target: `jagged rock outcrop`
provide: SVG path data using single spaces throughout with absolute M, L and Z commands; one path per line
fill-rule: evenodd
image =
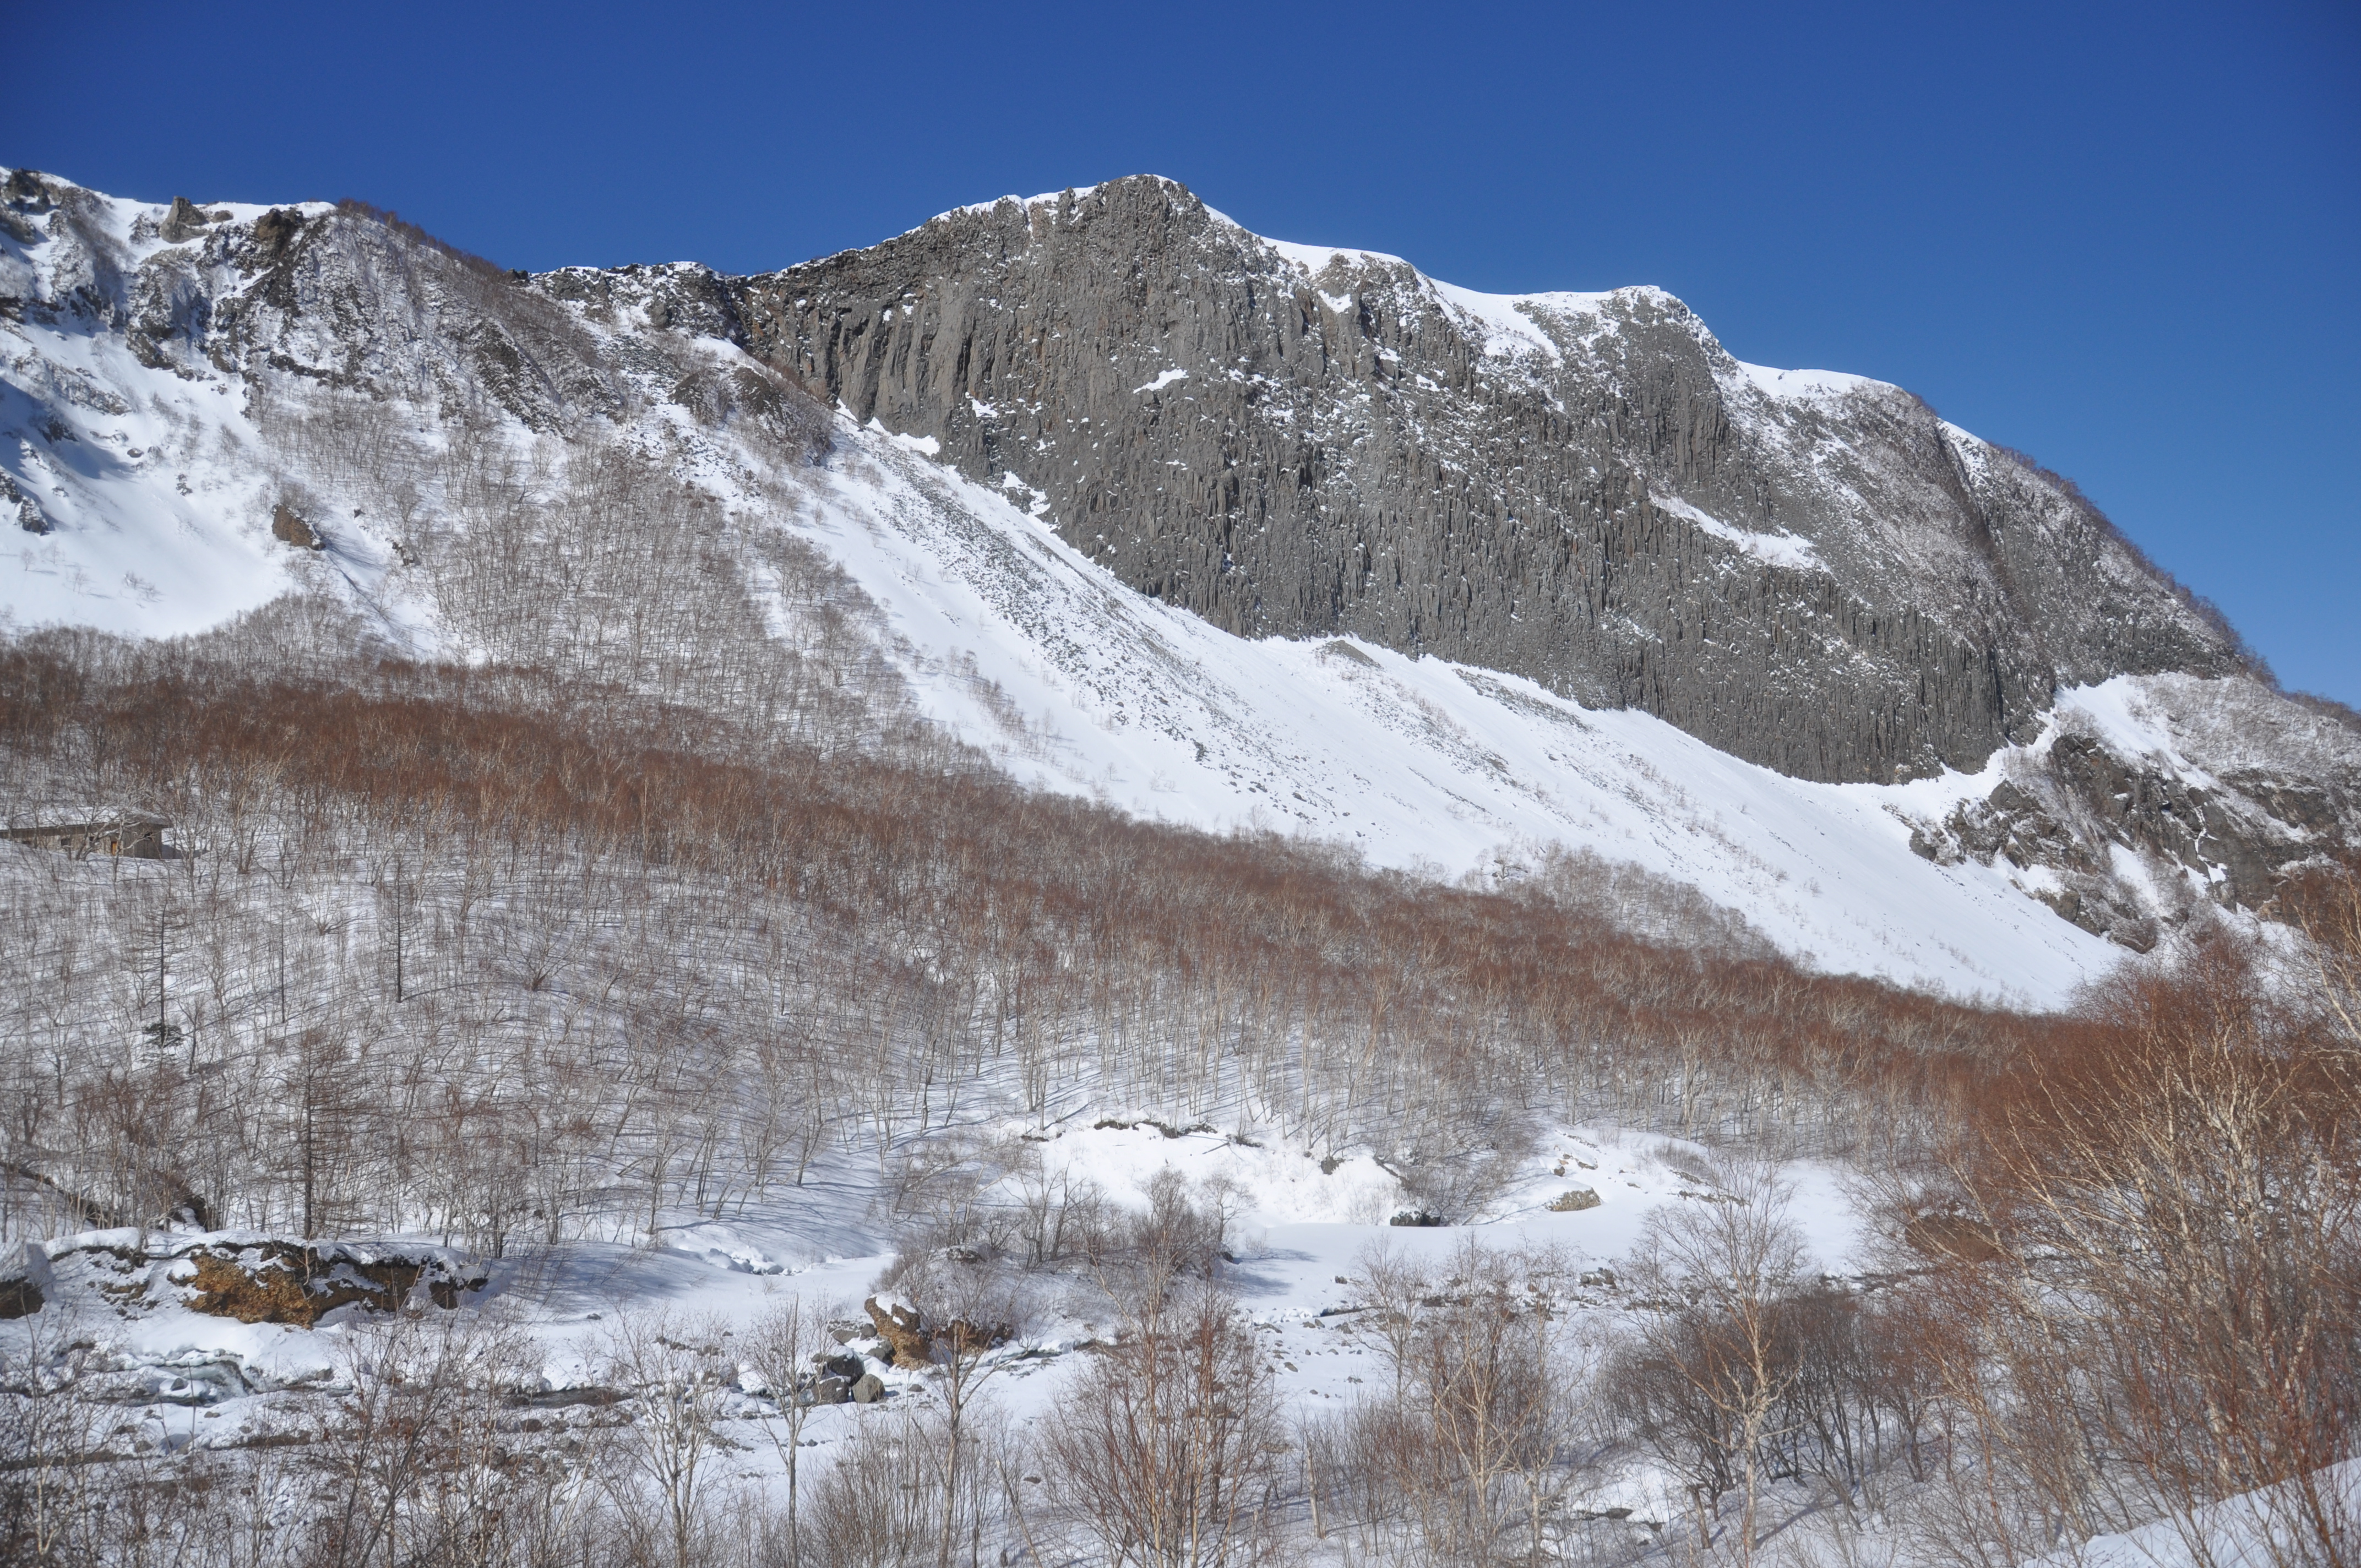
M 183 196 L 175 196 L 167 215 L 158 224 L 158 236 L 171 244 L 181 244 L 202 236 L 210 226 L 229 221 L 231 215 L 228 212 L 212 213 L 197 208 Z
M 38 1242 L 20 1242 L 5 1253 L 0 1253 L 0 1321 L 22 1318 L 41 1310 L 49 1295 L 55 1290 L 54 1276 L 45 1249 Z
M 284 543 L 304 550 L 318 550 L 324 547 L 324 541 L 301 514 L 283 501 L 274 506 L 271 525 L 273 537 Z
M 2005 776 L 1987 792 L 1913 829 L 1912 849 L 1942 865 L 1971 860 L 2031 873 L 2026 888 L 2075 925 L 2143 952 L 2201 903 L 2268 909 L 2291 871 L 2361 844 L 2361 738 L 2344 716 L 2287 698 L 2255 681 L 2166 678 L 2128 697 L 2135 729 L 2114 734 L 2075 704 L 2061 709 L 2047 743 L 2009 755 Z
M 894 1365 L 908 1368 L 923 1368 L 932 1365 L 934 1332 L 915 1305 L 890 1295 L 883 1299 L 873 1297 L 864 1299 L 863 1308 L 874 1325 L 877 1336 L 889 1346 Z
M 40 535 L 48 532 L 48 521 L 34 499 L 25 495 L 10 476 L 0 472 L 0 512 L 12 517 L 21 531 Z
M 484 1268 L 445 1248 L 340 1242 L 317 1244 L 263 1239 L 244 1239 L 177 1248 L 170 1277 L 188 1292 L 189 1310 L 252 1323 L 283 1323 L 307 1327 L 330 1311 L 355 1303 L 372 1312 L 392 1313 L 427 1303 L 447 1310 L 458 1307 L 462 1294 L 482 1289 L 489 1277 Z
M 1393 258 L 1278 246 L 1243 231 L 1172 182 L 1142 177 L 1035 201 L 961 210 L 885 243 L 732 284 L 735 321 L 750 348 L 886 429 L 932 440 L 970 476 L 1041 498 L 1044 519 L 1131 585 L 1243 634 L 1350 635 L 1521 674 L 1590 705 L 1642 707 L 1725 750 L 1807 779 L 1879 781 L 1980 764 L 1997 747 L 2033 737 L 2057 687 L 2126 673 L 2241 670 L 2235 640 L 2145 562 L 2070 487 L 1945 424 L 1905 391 L 1847 377 L 1786 381 L 1739 365 L 1682 303 L 1653 289 L 1505 301 L 1436 285 Z

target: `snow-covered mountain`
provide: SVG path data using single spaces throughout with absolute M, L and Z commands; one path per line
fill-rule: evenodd
M 7 626 L 85 625 L 136 637 L 197 633 L 292 594 L 348 608 L 356 632 L 414 656 L 519 658 L 436 557 L 479 522 L 467 475 L 497 460 L 546 500 L 597 452 L 658 463 L 707 501 L 710 543 L 787 640 L 806 618 L 757 543 L 781 530 L 843 573 L 850 624 L 919 709 L 1026 780 L 1182 824 L 1318 836 L 1387 865 L 1510 880 L 1560 845 L 1686 882 L 1813 964 L 2026 1003 L 2053 1003 L 2198 905 L 2262 905 L 2282 869 L 2355 837 L 2361 738 L 2246 672 L 2228 638 L 2049 480 L 1872 382 L 1740 366 L 1675 302 L 1653 291 L 1502 301 L 1426 280 L 1399 261 L 1260 242 L 1161 181 L 967 211 L 868 251 L 748 281 L 686 266 L 511 276 L 360 208 L 137 203 L 18 170 L 0 189 L 0 470 L 20 532 L 0 583 Z M 1400 592 L 1342 592 L 1329 618 L 1269 612 L 1278 584 L 1329 570 L 1325 534 L 1283 560 L 1268 510 L 1252 552 L 1230 513 L 1213 510 L 1262 610 L 1173 574 L 1194 532 L 1171 520 L 1279 451 L 1263 437 L 1282 425 L 1332 506 L 1374 506 L 1405 481 L 1370 455 L 1381 408 L 1410 399 L 1460 455 L 1450 487 L 1482 481 L 1505 442 L 1542 468 L 1600 453 L 1569 400 L 1647 382 L 1667 340 L 1719 391 L 1710 453 L 1674 419 L 1664 469 L 1628 462 L 1594 500 L 1611 587 L 1559 595 L 1546 636 L 1517 611 L 1518 568 L 1485 576 L 1503 535 L 1461 509 L 1449 529 L 1367 535 Z M 1157 300 L 1107 290 L 1102 256 L 1060 248 L 1093 210 L 1153 197 L 1185 228 L 1318 304 L 1329 345 L 1355 343 L 1362 390 L 1205 362 L 1202 343 L 1155 366 L 1120 347 L 1088 374 L 974 379 L 978 342 L 1013 367 L 1027 339 L 980 302 L 1021 272 L 1024 322 L 1066 311 L 1038 339 L 1137 342 Z M 1653 620 L 1617 596 L 1661 577 L 1731 609 L 1727 643 L 1607 690 L 1582 661 L 1620 636 L 1654 648 L 1706 599 L 1675 592 Z M 923 281 L 850 307 L 846 279 L 940 266 L 960 256 L 968 378 L 948 378 L 947 285 Z M 1832 714 L 1815 769 L 1741 738 L 1816 704 Z M 1895 707 L 1894 682 L 1962 657 L 2002 672 L 1984 712 L 1937 680 Z M 1955 523 L 2025 519 L 2024 540 L 1960 555 Z M 1466 570 L 1471 586 L 1448 637 L 1422 598 Z M 1939 446 L 1952 492 L 1894 455 L 1922 438 Z M 1968 583 L 1958 604 L 1906 601 L 1947 572 Z M 1448 336 L 1455 380 L 1417 367 Z M 1217 375 L 1236 408 L 1189 404 Z M 1142 486 L 1152 461 L 1177 476 L 1157 502 Z M 1140 412 L 1127 427 L 1085 411 L 1114 402 Z M 1774 703 L 1735 693 L 1751 667 Z M 1894 642 L 1894 607 L 1926 624 Z M 2037 659 L 2017 630 L 2048 621 Z M 2070 556 L 2096 575 L 2052 581 Z M 1793 614 L 1827 622 L 1799 643 Z

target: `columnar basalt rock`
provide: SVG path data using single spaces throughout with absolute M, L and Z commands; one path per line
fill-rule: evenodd
M 2233 638 L 2151 568 L 2068 486 L 1950 427 L 1901 389 L 1844 377 L 1781 384 L 1731 358 L 1686 306 L 1655 290 L 1490 300 L 1433 283 L 1393 258 L 1276 246 L 1243 231 L 1172 182 L 1146 177 L 1035 201 L 961 210 L 881 245 L 733 283 L 736 322 L 750 349 L 887 430 L 932 439 L 970 477 L 1044 498 L 1043 517 L 1130 585 L 1245 635 L 1345 635 L 1522 674 L 1590 705 L 1642 707 L 1736 754 L 1811 779 L 1880 781 L 1980 763 L 1995 747 L 2033 734 L 2056 686 L 2116 674 L 2242 668 Z

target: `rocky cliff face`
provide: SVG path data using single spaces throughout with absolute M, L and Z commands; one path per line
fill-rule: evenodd
M 2269 910 L 2290 871 L 2361 842 L 2361 738 L 2346 715 L 2290 699 L 2250 679 L 2205 680 L 2169 675 L 2078 694 L 2057 710 L 2040 743 L 2004 755 L 1997 784 L 1913 830 L 1911 848 L 1939 864 L 2005 862 L 2037 897 L 2081 927 L 2143 951 L 2202 903 Z
M 1980 765 L 1997 746 L 2031 739 L 2057 688 L 2127 673 L 2240 669 L 2234 641 L 2064 484 L 1943 422 L 1906 391 L 1855 378 L 1762 372 L 1733 360 L 1685 305 L 1654 289 L 1509 300 L 1453 290 L 1389 258 L 1274 244 L 1246 233 L 1169 181 L 1142 179 L 950 214 L 889 242 L 728 285 L 738 332 L 753 351 L 891 431 L 930 439 L 969 476 L 1040 498 L 1045 518 L 1130 585 L 1245 635 L 1348 635 L 1528 675 L 1589 705 L 1644 707 L 1720 748 L 1806 779 L 1879 781 Z

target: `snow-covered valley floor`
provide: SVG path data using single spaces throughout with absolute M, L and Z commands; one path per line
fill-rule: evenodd
M 1620 1268 L 1659 1209 L 1724 1201 L 1714 1154 L 1694 1144 L 1582 1126 L 1544 1135 L 1492 1201 L 1466 1225 L 1390 1224 L 1405 1205 L 1400 1183 L 1367 1156 L 1336 1159 L 1213 1131 L 1076 1120 L 979 1130 L 1033 1142 L 1049 1181 L 1089 1177 L 1125 1212 L 1145 1210 L 1149 1182 L 1169 1168 L 1225 1210 L 1230 1257 L 1220 1277 L 1253 1332 L 1282 1411 L 1290 1420 L 1349 1408 L 1367 1386 L 1391 1377 L 1371 1315 L 1370 1265 L 1382 1257 L 1421 1271 L 1439 1288 L 1460 1274 L 1469 1247 L 1516 1254 L 1559 1317 L 1569 1366 L 1594 1365 L 1628 1315 Z M 834 1321 L 856 1324 L 895 1254 L 877 1224 L 878 1177 L 862 1158 L 824 1160 L 806 1183 L 720 1223 L 670 1214 L 652 1244 L 583 1242 L 515 1248 L 450 1310 L 516 1326 L 528 1333 L 543 1364 L 517 1395 L 542 1408 L 606 1389 L 603 1364 L 619 1323 L 661 1320 L 671 1333 L 719 1347 L 790 1299 L 825 1308 Z M 313 1430 L 323 1397 L 347 1386 L 348 1356 L 385 1322 L 365 1304 L 340 1307 L 307 1328 L 193 1310 L 191 1254 L 235 1251 L 263 1237 L 183 1230 L 176 1233 L 93 1232 L 48 1241 L 49 1302 L 36 1316 L 0 1325 L 0 1344 L 16 1353 L 75 1339 L 95 1353 L 91 1376 L 112 1388 L 106 1447 L 126 1455 L 265 1447 Z M 1086 1270 L 1037 1275 L 1014 1336 L 982 1360 L 985 1404 L 1027 1435 L 1065 1398 L 1089 1348 L 1124 1332 Z M 1853 1179 L 1842 1166 L 1802 1160 L 1778 1169 L 1812 1272 L 1856 1278 L 1888 1247 L 1870 1231 Z M 804 1431 L 818 1469 L 862 1427 L 941 1406 L 938 1376 L 895 1367 L 889 1347 L 864 1335 L 853 1342 L 887 1390 L 877 1403 L 820 1406 Z M 775 1408 L 750 1393 L 723 1404 L 725 1486 L 774 1491 L 782 1484 L 779 1454 L 762 1434 Z M 1576 1508 L 1630 1510 L 1634 1528 L 1665 1525 L 1684 1505 L 1678 1486 L 1642 1462 L 1603 1471 Z M 439 1319 L 420 1286 L 413 1310 Z M 1555 1212 L 1572 1192 L 1591 1207 Z

